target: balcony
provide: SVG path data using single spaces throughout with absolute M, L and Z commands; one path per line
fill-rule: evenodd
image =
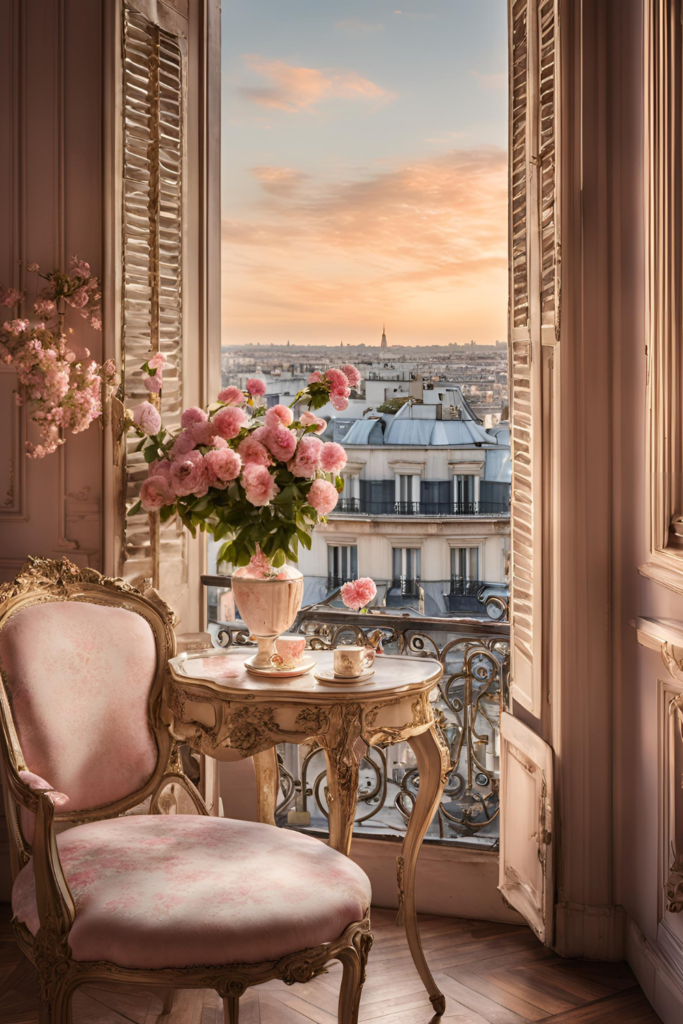
M 445 671 L 434 695 L 438 720 L 451 752 L 452 766 L 442 800 L 427 833 L 426 841 L 490 851 L 498 849 L 499 779 L 499 715 L 507 696 L 509 665 L 509 622 L 455 616 L 447 620 L 375 608 L 366 614 L 350 612 L 327 604 L 302 609 L 292 629 L 306 635 L 310 650 L 330 649 L 341 644 L 371 643 L 381 651 L 415 657 L 438 657 Z M 354 835 L 392 840 L 402 840 L 419 788 L 419 774 L 413 752 L 407 743 L 367 748 L 361 764 Z M 307 748 L 282 743 L 278 748 L 280 767 L 280 795 L 276 815 L 277 823 L 324 837 L 328 818 L 325 760 L 320 748 L 313 742 Z M 215 644 L 226 648 L 248 642 L 243 625 L 216 623 L 212 628 Z M 400 587 L 420 586 L 417 581 L 403 578 L 396 581 Z
M 509 502 L 427 502 L 385 501 L 373 502 L 353 497 L 341 497 L 332 516 L 347 514 L 374 516 L 460 517 L 468 516 L 509 516 L 510 512 Z

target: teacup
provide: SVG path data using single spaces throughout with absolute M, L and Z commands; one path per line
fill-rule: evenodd
M 333 657 L 334 670 L 336 677 L 354 679 L 359 677 L 362 673 L 373 665 L 376 653 L 373 648 L 362 646 L 343 646 L 334 650 Z
M 275 640 L 276 653 L 272 656 L 272 662 L 275 667 L 281 669 L 295 669 L 301 664 L 305 648 L 306 641 L 306 637 L 296 634 L 283 634 Z

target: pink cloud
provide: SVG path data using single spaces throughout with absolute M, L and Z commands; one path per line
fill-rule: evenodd
M 486 74 L 482 74 L 475 70 L 470 73 L 478 81 L 481 88 L 486 91 L 493 92 L 506 92 L 508 88 L 508 76 L 506 72 Z
M 322 101 L 332 98 L 372 101 L 376 103 L 384 103 L 394 98 L 393 94 L 353 71 L 324 71 L 319 69 L 293 66 L 277 60 L 271 60 L 255 55 L 247 55 L 243 58 L 249 69 L 269 82 L 266 86 L 243 87 L 240 93 L 253 102 L 267 108 L 283 110 L 290 113 L 311 110 Z
M 411 162 L 390 171 L 368 173 L 361 179 L 326 184 L 298 177 L 290 189 L 291 168 L 257 168 L 254 172 L 264 189 L 264 199 L 248 214 L 224 223 L 225 323 L 233 337 L 300 337 L 308 331 L 333 329 L 338 340 L 385 316 L 400 319 L 402 327 L 415 333 L 440 331 L 444 340 L 458 340 L 452 332 L 462 324 L 465 338 L 504 337 L 507 301 L 507 155 L 502 149 L 484 146 Z

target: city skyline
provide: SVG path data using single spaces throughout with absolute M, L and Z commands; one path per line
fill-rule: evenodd
M 378 346 L 385 319 L 390 345 L 398 347 L 471 342 L 491 344 L 507 335 L 507 183 L 506 8 L 504 0 L 438 0 L 420 5 L 419 14 L 374 0 L 317 5 L 310 0 L 291 0 L 285 13 L 273 0 L 233 0 L 224 6 L 223 115 L 223 344 L 357 345 Z

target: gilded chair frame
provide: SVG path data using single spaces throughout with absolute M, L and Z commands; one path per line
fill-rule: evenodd
M 356 1024 L 371 937 L 368 911 L 362 921 L 352 922 L 337 940 L 263 963 L 160 969 L 129 969 L 104 961 L 74 961 L 68 937 L 76 916 L 75 903 L 61 865 L 56 838 L 56 826 L 62 823 L 78 824 L 116 817 L 149 800 L 148 813 L 164 813 L 163 790 L 174 783 L 184 790 L 199 814 L 209 814 L 199 793 L 184 772 L 176 743 L 171 735 L 162 696 L 169 658 L 175 655 L 174 615 L 153 589 L 142 593 L 121 579 L 105 577 L 93 569 L 77 567 L 64 558 L 60 561 L 32 558 L 14 582 L 0 586 L 0 631 L 14 613 L 33 605 L 57 601 L 79 601 L 126 609 L 142 616 L 152 628 L 157 649 L 157 671 L 149 695 L 149 722 L 157 747 L 157 766 L 145 786 L 119 801 L 86 810 L 57 812 L 55 791 L 32 789 L 19 775 L 28 769 L 12 717 L 11 704 L 0 664 L 0 744 L 2 748 L 0 768 L 10 840 L 12 880 L 33 856 L 40 928 L 34 937 L 23 923 L 12 921 L 19 948 L 38 971 L 41 1024 L 72 1024 L 71 1002 L 74 991 L 86 982 L 119 982 L 162 993 L 164 1014 L 170 1010 L 175 988 L 213 988 L 224 1001 L 226 1024 L 239 1024 L 239 999 L 248 987 L 278 978 L 289 984 L 305 982 L 325 971 L 330 960 L 342 961 L 343 974 L 339 1005 L 339 1024 Z M 21 826 L 20 807 L 36 815 L 33 840 L 29 844 Z

